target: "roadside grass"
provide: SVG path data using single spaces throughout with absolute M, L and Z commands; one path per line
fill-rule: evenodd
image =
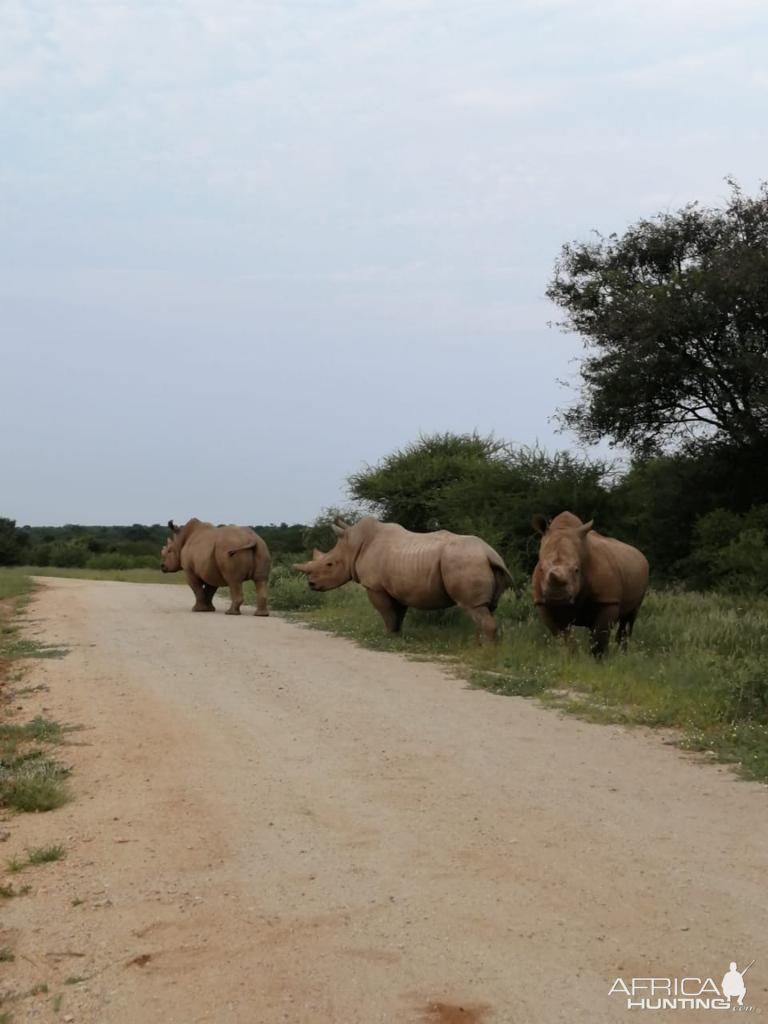
M 67 778 L 70 769 L 50 758 L 41 749 L 33 749 L 10 757 L 5 751 L 0 750 L 0 806 L 23 812 L 45 812 L 61 807 L 71 799 Z
M 34 583 L 29 577 L 29 573 L 19 568 L 3 567 L 0 571 L 0 600 L 12 598 L 22 598 L 31 592 L 34 588 Z
M 11 883 L 0 884 L 0 898 L 7 899 L 28 895 L 32 888 L 32 886 L 28 884 L 21 886 L 17 891 Z
M 366 647 L 444 662 L 473 685 L 501 694 L 531 696 L 569 713 L 594 721 L 669 728 L 677 732 L 681 747 L 705 752 L 736 767 L 744 777 L 768 781 L 768 599 L 667 590 L 650 592 L 640 613 L 628 653 L 622 655 L 613 644 L 606 658 L 596 662 L 589 653 L 587 630 L 576 630 L 570 644 L 552 639 L 540 621 L 529 595 L 505 594 L 496 615 L 503 633 L 497 645 L 477 645 L 472 624 L 459 609 L 428 613 L 409 610 L 401 636 L 388 636 L 361 587 L 351 585 L 319 595 L 285 571 L 274 574 L 270 590 L 270 605 L 296 622 L 351 638 Z
M 27 850 L 28 858 L 29 865 L 37 865 L 54 862 L 64 859 L 66 852 L 64 846 L 57 844 L 35 848 Z
M 63 846 L 57 844 L 53 845 L 27 849 L 27 859 L 22 860 L 17 857 L 13 857 L 6 861 L 6 870 L 10 873 L 18 873 L 28 867 L 62 860 L 67 855 Z M 18 895 L 15 892 L 9 895 Z
M 48 566 L 44 567 L 26 566 L 18 570 L 28 576 L 49 577 L 141 583 L 186 584 L 183 573 L 164 573 L 159 569 L 140 568 L 119 570 L 115 569 L 91 569 L 75 567 L 58 567 Z
M 6 693 L 5 705 L 0 706 L 0 806 L 20 811 L 48 811 L 63 805 L 71 798 L 66 780 L 70 770 L 48 755 L 47 747 L 65 742 L 65 736 L 72 728 L 40 715 L 25 724 L 7 720 L 7 698 L 19 693 Z M 0 687 L 21 677 L 22 667 L 12 678 L 11 665 L 17 659 L 60 657 L 67 653 L 65 649 L 21 637 L 17 616 L 35 587 L 24 570 L 3 568 L 0 572 L 0 592 L 4 597 L 0 609 Z

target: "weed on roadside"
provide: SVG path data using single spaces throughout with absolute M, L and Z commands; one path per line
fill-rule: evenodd
M 22 755 L 0 760 L 0 806 L 11 808 L 22 812 L 49 811 L 59 807 L 66 803 L 71 797 L 66 778 L 70 770 L 58 762 L 46 757 L 42 751 L 35 750 Z
M 49 845 L 28 850 L 28 864 L 35 865 L 58 861 L 62 859 L 67 855 L 64 847 L 60 845 Z

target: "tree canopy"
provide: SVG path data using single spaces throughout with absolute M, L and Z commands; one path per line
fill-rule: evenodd
M 564 245 L 547 294 L 567 314 L 562 326 L 583 335 L 587 352 L 580 366 L 582 385 L 579 401 L 562 412 L 563 423 L 589 443 L 606 437 L 643 455 L 669 450 L 698 450 L 703 445 L 720 444 L 735 450 L 768 448 L 768 185 L 763 185 L 755 197 L 747 197 L 732 181 L 729 200 L 723 209 L 705 209 L 696 204 L 637 223 L 622 234 Z

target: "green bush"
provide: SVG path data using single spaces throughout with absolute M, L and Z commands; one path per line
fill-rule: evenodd
M 287 564 L 278 564 L 273 567 L 270 580 L 269 591 L 269 602 L 271 607 L 277 611 L 298 611 L 319 607 L 323 601 L 323 595 L 313 591 L 309 588 L 305 577 L 298 574 Z

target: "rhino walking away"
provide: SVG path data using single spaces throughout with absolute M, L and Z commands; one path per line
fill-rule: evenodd
M 480 538 L 441 531 L 422 534 L 409 531 L 396 524 L 385 524 L 371 517 L 365 517 L 352 526 L 338 519 L 333 529 L 339 541 L 327 554 L 315 549 L 312 560 L 293 567 L 307 576 L 310 589 L 321 591 L 334 589 L 352 580 L 365 587 L 370 602 L 383 618 L 387 632 L 399 632 L 408 607 L 431 611 L 458 605 L 472 618 L 482 639 L 496 639 L 497 629 L 493 614 L 501 595 L 512 581 L 502 557 Z
M 564 633 L 573 625 L 588 627 L 591 631 L 591 651 L 600 657 L 607 648 L 612 627 L 618 622 L 618 643 L 625 648 L 648 585 L 649 567 L 646 558 L 638 549 L 617 540 L 603 536 L 594 531 L 592 521 L 585 523 L 566 510 L 549 522 L 541 515 L 533 516 L 533 526 L 541 535 L 539 559 L 532 575 L 534 601 L 545 624 L 556 635 Z
M 213 597 L 219 587 L 228 586 L 232 603 L 225 614 L 239 615 L 243 599 L 243 581 L 254 580 L 256 592 L 256 616 L 268 616 L 267 587 L 271 561 L 269 551 L 263 539 L 250 528 L 237 526 L 219 526 L 193 518 L 181 527 L 175 526 L 172 520 L 167 523 L 172 533 L 161 552 L 161 567 L 163 572 L 183 571 L 196 599 L 193 612 L 214 612 Z

